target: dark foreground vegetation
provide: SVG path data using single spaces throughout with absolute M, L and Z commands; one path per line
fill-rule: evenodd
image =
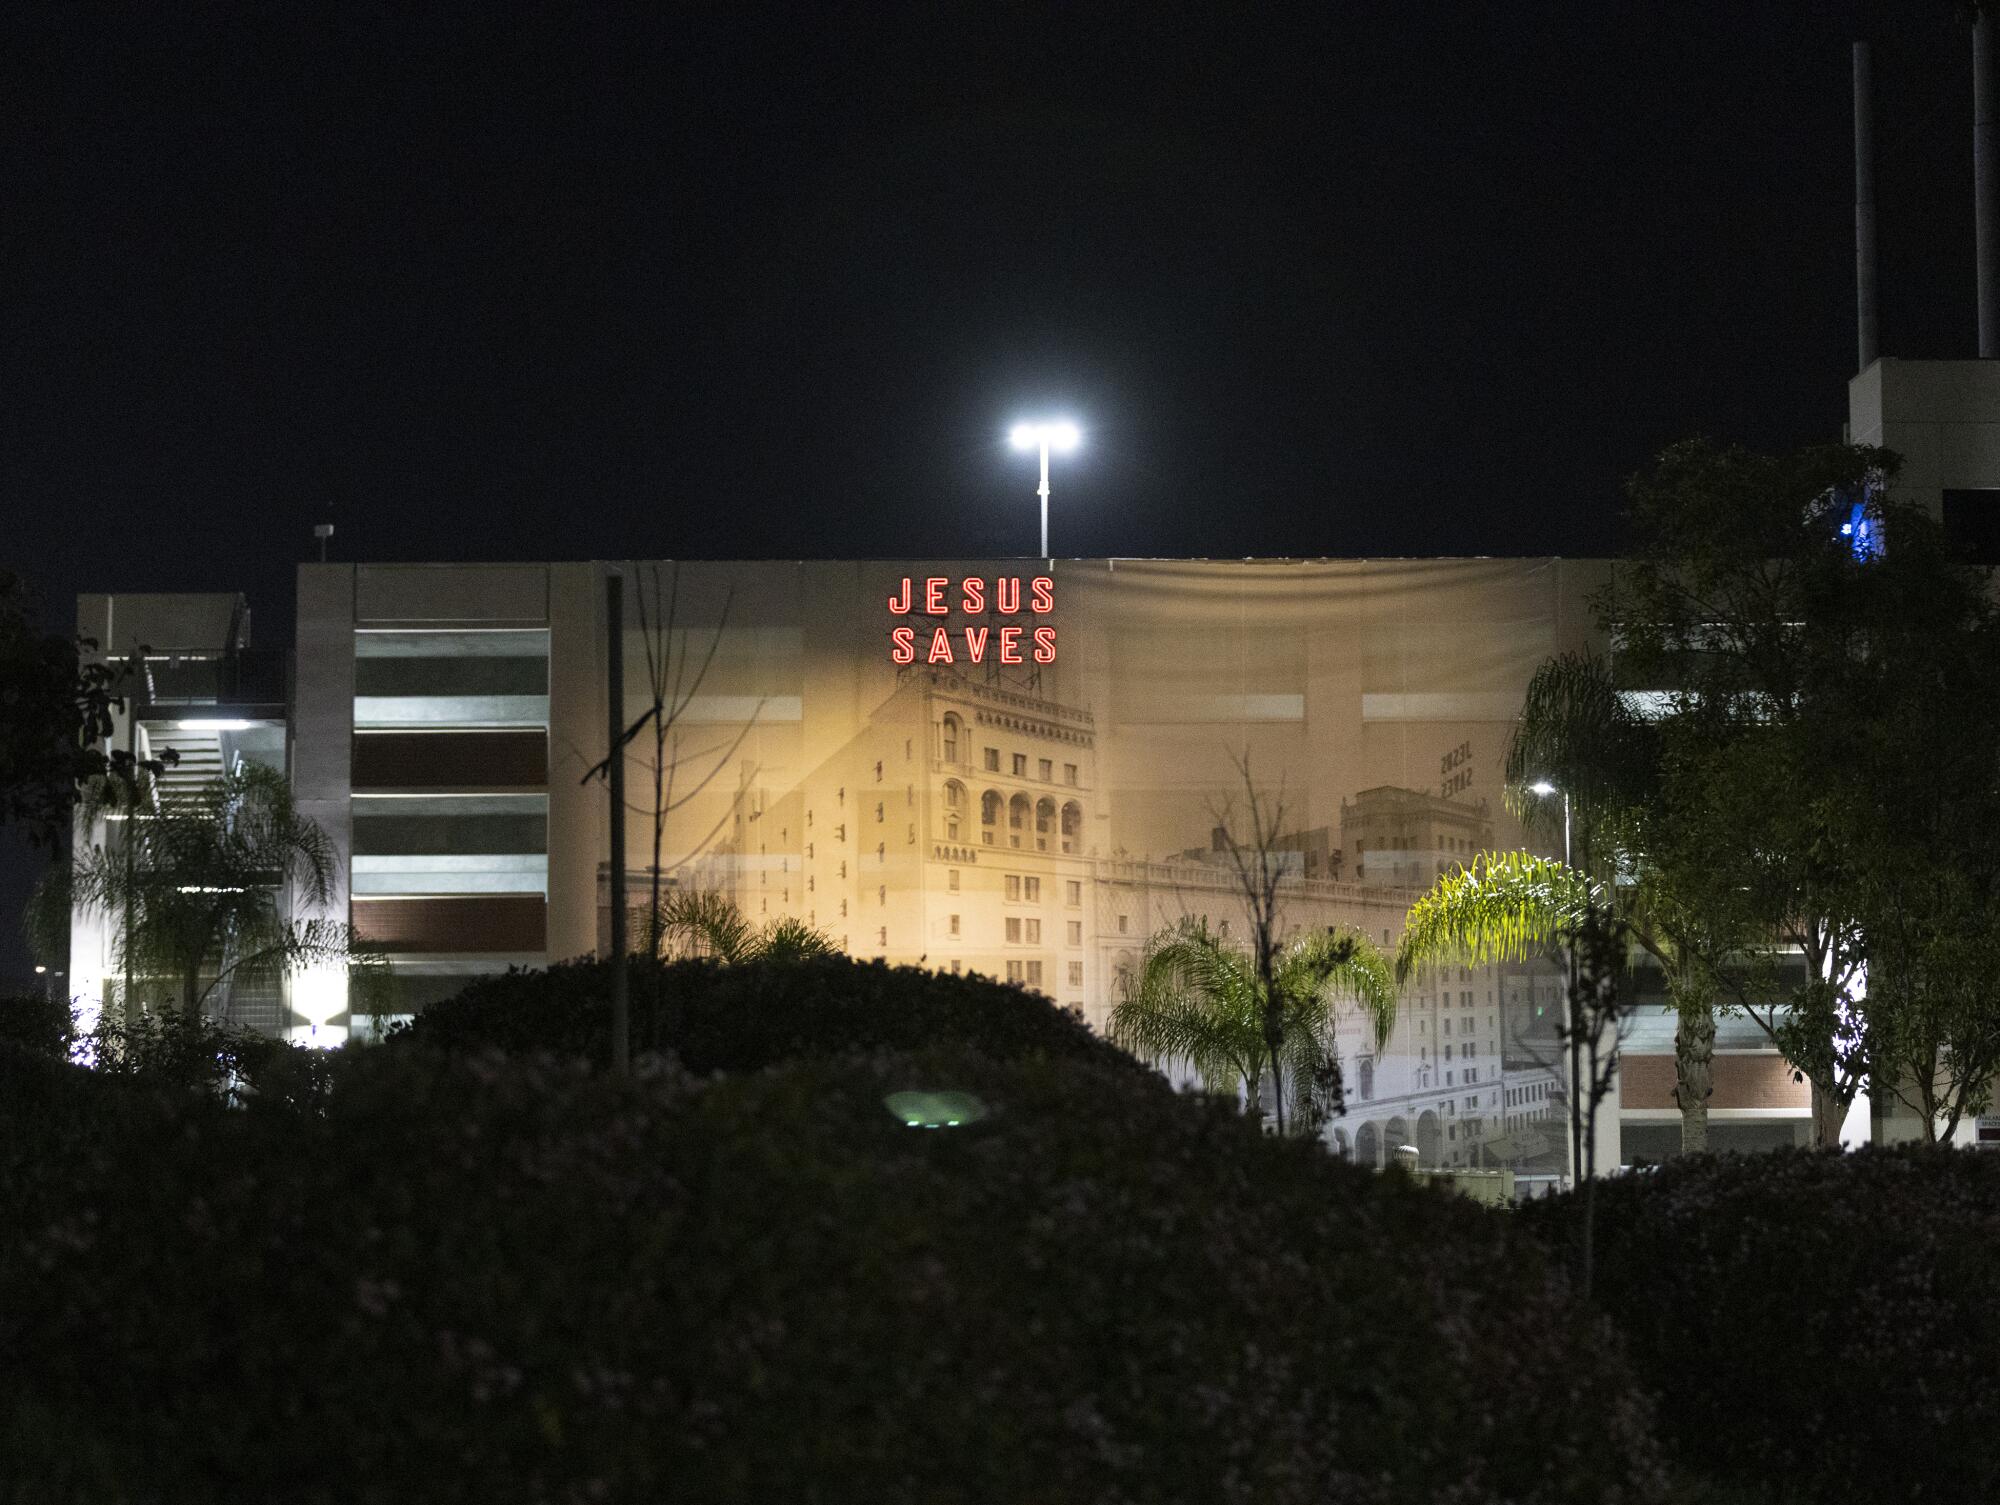
M 634 983 L 635 1031 L 667 1047 L 623 1080 L 594 1067 L 605 970 L 585 966 L 489 982 L 383 1047 L 314 1058 L 283 1047 L 231 1046 L 232 1091 L 189 1071 L 225 1043 L 206 1025 L 127 1042 L 122 1070 L 89 1072 L 60 1060 L 60 1023 L 18 1028 L 0 1063 L 0 1500 L 721 1500 L 1535 1502 L 1983 1497 L 1998 1429 L 1977 1374 L 1995 1350 L 1991 1308 L 2000 1162 L 1936 1153 L 1698 1161 L 1599 1189 L 1599 1311 L 1580 1304 L 1564 1274 L 1570 1213 L 1563 1203 L 1505 1215 L 1260 1134 L 1231 1108 L 1176 1094 L 1048 1005 L 998 985 L 830 960 L 770 972 L 683 965 Z M 956 1127 L 910 1128 L 904 1094 L 971 1105 Z

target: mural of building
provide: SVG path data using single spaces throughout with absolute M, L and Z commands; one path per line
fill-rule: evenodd
M 1242 897 L 1215 834 L 1249 777 L 1284 800 L 1285 928 L 1352 927 L 1392 949 L 1414 895 L 1476 851 L 1530 842 L 1501 801 L 1501 763 L 1528 678 L 1548 655 L 1594 642 L 1590 598 L 1610 567 L 1566 560 L 1416 560 L 763 562 L 625 563 L 625 718 L 640 718 L 661 684 L 666 735 L 636 735 L 627 748 L 627 892 L 638 903 L 653 880 L 654 804 L 661 806 L 659 883 L 727 892 L 753 922 L 801 919 L 858 957 L 989 975 L 1045 994 L 1101 1027 L 1154 930 L 1188 916 L 1241 935 Z M 594 953 L 608 930 L 609 820 L 602 783 L 586 777 L 606 745 L 605 565 L 304 565 L 290 703 L 258 712 L 281 739 L 297 798 L 334 841 L 340 880 L 323 918 L 347 920 L 389 956 L 404 1014 L 490 971 Z M 1346 1020 L 1340 1042 L 1350 1109 L 1331 1135 L 1348 1152 L 1377 1163 L 1410 1144 L 1428 1164 L 1557 1167 L 1565 1151 L 1553 1036 L 1560 980 L 1541 965 L 1414 978 L 1386 1047 Z M 1760 1134 L 1802 1132 L 1808 1105 L 1768 1050 L 1736 1069 Z M 282 1008 L 317 1039 L 367 1027 L 335 977 L 297 980 Z M 1625 1112 L 1612 1114 L 1602 1153 L 1616 1162 L 1620 1120 L 1642 1133 L 1661 1111 L 1657 1066 L 1634 1059 Z M 105 937 L 77 929 L 79 981 L 107 982 Z M 139 740 L 166 740 L 191 716 L 141 705 Z M 1671 1070 L 1671 1036 L 1644 1047 Z

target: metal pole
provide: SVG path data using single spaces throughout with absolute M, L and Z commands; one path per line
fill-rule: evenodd
M 1582 1123 L 1578 1082 L 1582 1048 L 1577 993 L 1577 961 L 1575 940 L 1573 936 L 1566 956 L 1566 1011 L 1570 1035 L 1569 1076 L 1570 1144 L 1573 1186 L 1583 1178 Z M 1570 796 L 1565 789 L 1563 797 L 1565 847 L 1565 865 L 1574 871 Z
M 618 1075 L 630 1073 L 629 971 L 627 934 L 624 769 L 624 700 L 622 577 L 613 569 L 606 578 L 607 662 L 607 776 L 610 830 L 610 897 L 612 1070 Z
M 1049 475 L 1049 446 L 1045 437 L 1040 444 L 1040 485 L 1039 489 L 1041 518 L 1040 553 L 1043 558 L 1049 557 L 1048 527 Z
M 123 832 L 125 879 L 123 963 L 121 1010 L 126 1028 L 131 1029 L 136 1023 L 133 970 L 134 893 L 136 886 L 136 821 L 138 817 L 138 766 L 136 756 L 136 738 L 139 713 L 139 702 L 136 690 L 126 697 L 127 729 L 127 759 L 125 768 L 128 802 Z
M 1997 101 L 1991 13 L 1983 9 L 1973 29 L 1975 109 L 1975 198 L 1978 310 L 1978 352 L 1981 358 L 2000 357 L 2000 143 L 1995 140 L 2000 128 L 2000 105 Z
M 1856 267 L 1858 370 L 1865 370 L 1878 356 L 1878 322 L 1876 285 L 1877 253 L 1875 186 L 1872 134 L 1872 59 L 1868 42 L 1853 43 L 1853 99 L 1854 123 Z

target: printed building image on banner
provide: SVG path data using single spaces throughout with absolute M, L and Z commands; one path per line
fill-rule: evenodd
M 657 564 L 627 570 L 627 714 L 649 702 L 648 663 L 702 674 L 675 718 L 661 779 L 674 805 L 659 842 L 664 883 L 725 892 L 755 925 L 789 916 L 819 929 L 852 956 L 1007 979 L 1075 1008 L 1100 1030 L 1156 931 L 1192 916 L 1237 941 L 1247 935 L 1244 899 L 1219 829 L 1244 815 L 1246 766 L 1262 798 L 1283 801 L 1282 933 L 1352 926 L 1392 954 L 1413 897 L 1478 851 L 1534 844 L 1502 804 L 1502 763 L 1529 676 L 1551 653 L 1590 642 L 1589 600 L 1604 567 L 1556 560 L 1263 561 L 1016 561 Z M 1339 1038 L 1349 1111 L 1332 1136 L 1347 1151 L 1377 1163 L 1412 1145 L 1426 1164 L 1554 1164 L 1562 1144 L 1553 1029 L 1560 998 L 1555 970 L 1537 963 L 1413 978 L 1386 1049 L 1353 1017 Z M 600 824 L 576 779 L 602 741 L 601 659 L 561 633 L 561 603 L 551 600 L 550 955 L 591 951 L 608 925 Z M 642 735 L 628 757 L 628 867 L 635 896 L 650 879 L 655 747 Z M 587 591 L 594 577 L 557 566 L 551 592 Z M 565 897 L 597 893 L 595 916 Z

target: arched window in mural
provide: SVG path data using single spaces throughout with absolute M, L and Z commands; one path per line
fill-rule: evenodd
M 946 808 L 945 821 L 946 837 L 948 841 L 955 843 L 961 839 L 961 820 L 967 804 L 967 793 L 964 786 L 956 780 L 948 780 L 944 789 L 944 800 Z
M 1374 1092 L 1374 1079 L 1375 1063 L 1372 1057 L 1363 1057 L 1358 1064 L 1357 1096 L 1363 1101 L 1371 1100 Z
M 1062 806 L 1061 817 L 1062 852 L 1068 853 L 1080 851 L 1083 814 L 1079 803 L 1073 800 Z
M 1017 793 L 1009 803 L 1010 845 L 1017 848 L 1022 845 L 1022 834 L 1028 824 L 1031 811 L 1031 803 L 1026 795 Z
M 959 756 L 961 722 L 955 713 L 947 713 L 942 719 L 941 727 L 942 743 L 941 748 L 943 760 L 949 763 L 957 763 Z
M 1003 798 L 997 791 L 987 790 L 982 794 L 981 811 L 982 838 L 983 844 L 995 844 L 995 832 L 1003 805 Z
M 1035 814 L 1036 850 L 1045 851 L 1049 849 L 1049 839 L 1056 822 L 1056 806 L 1052 799 L 1044 797 L 1037 804 Z

